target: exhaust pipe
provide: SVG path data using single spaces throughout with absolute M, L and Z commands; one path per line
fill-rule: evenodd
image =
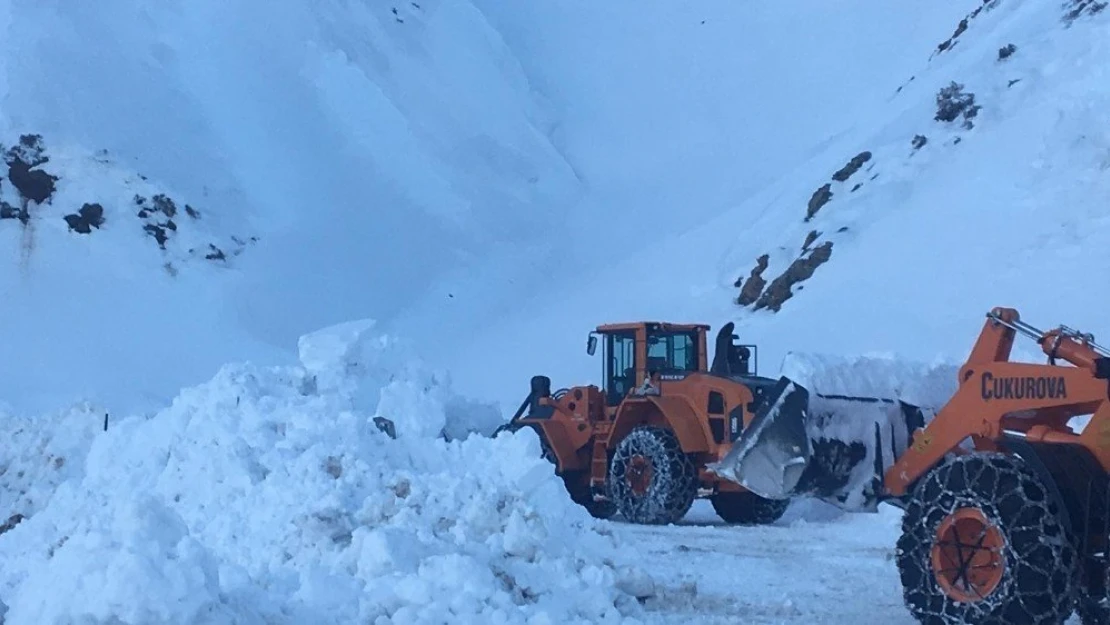
M 506 422 L 497 427 L 490 436 L 495 438 L 504 431 L 515 432 L 521 427 L 518 422 L 522 417 L 546 419 L 551 417 L 555 410 L 552 406 L 540 404 L 539 399 L 551 397 L 551 379 L 546 376 L 538 375 L 532 377 L 530 381 L 530 391 L 511 418 Z
M 540 399 L 545 399 L 551 397 L 551 379 L 543 375 L 532 376 L 530 383 L 531 392 L 528 397 L 529 412 L 527 416 L 537 418 L 550 418 L 554 412 L 554 408 L 550 406 L 546 406 L 539 403 Z

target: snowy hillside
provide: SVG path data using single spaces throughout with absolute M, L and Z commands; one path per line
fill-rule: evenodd
M 1110 196 L 1110 124 L 1106 72 L 1110 12 L 1093 2 L 1037 3 L 975 1 L 949 15 L 945 26 L 926 31 L 930 44 L 907 42 L 883 60 L 889 72 L 881 90 L 859 93 L 844 131 L 830 125 L 825 143 L 751 196 L 737 195 L 735 205 L 714 218 L 641 242 L 624 238 L 610 260 L 585 274 L 552 277 L 543 291 L 523 300 L 486 330 L 465 335 L 448 359 L 457 383 L 510 406 L 526 393 L 528 375 L 543 372 L 562 385 L 599 378 L 602 365 L 584 353 L 586 333 L 598 323 L 630 319 L 659 318 L 720 324 L 733 319 L 743 339 L 760 344 L 761 372 L 774 374 L 787 352 L 817 352 L 842 355 L 877 354 L 923 361 L 961 361 L 990 307 L 1017 306 L 1026 320 L 1046 328 L 1062 323 L 1096 333 L 1107 333 L 1097 284 L 1110 278 L 1105 198 Z M 476 371 L 463 364 L 478 353 L 511 354 Z M 1018 343 L 1018 352 L 1041 361 L 1035 346 Z
M 125 396 L 129 407 L 163 402 L 149 393 L 168 390 L 168 384 L 212 372 L 212 358 L 234 358 L 236 348 L 266 354 L 265 347 L 239 341 L 229 345 L 228 338 L 236 335 L 236 324 L 227 318 L 219 289 L 245 254 L 253 253 L 257 238 L 249 228 L 234 229 L 206 204 L 193 204 L 172 187 L 155 182 L 127 167 L 106 151 L 91 152 L 72 144 L 55 144 L 36 134 L 24 134 L 0 145 L 5 163 L 0 176 L 0 244 L 7 252 L 0 261 L 0 286 L 5 304 L 5 331 L 0 350 L 0 403 L 24 409 L 58 409 L 75 399 L 109 402 Z
M 31 228 L 0 219 L 0 235 L 14 239 L 33 229 L 37 248 L 59 249 L 58 260 L 0 270 L 0 281 L 22 328 L 50 327 L 0 342 L 0 395 L 18 411 L 54 410 L 74 399 L 90 399 L 116 412 L 157 409 L 183 384 L 199 383 L 224 361 L 292 362 L 296 337 L 324 325 L 370 316 L 400 335 L 418 339 L 423 354 L 476 394 L 513 403 L 531 372 L 582 377 L 595 369 L 579 348 L 584 330 L 608 318 L 689 315 L 717 323 L 734 314 L 732 285 L 763 253 L 774 254 L 766 278 L 779 274 L 811 226 L 783 223 L 818 176 L 868 147 L 864 138 L 895 109 L 921 104 L 922 93 L 909 88 L 887 105 L 906 77 L 967 55 L 959 47 L 926 64 L 928 53 L 979 0 L 897 7 L 874 0 L 855 0 L 848 6 L 800 0 L 789 9 L 720 3 L 703 6 L 563 3 L 518 5 L 458 2 L 324 4 L 300 3 L 258 22 L 255 8 L 203 2 L 176 9 L 147 7 L 121 0 L 93 9 L 0 1 L 0 140 L 10 145 L 22 134 L 40 135 L 51 152 L 88 155 L 85 170 L 45 169 L 59 178 L 56 198 L 28 211 Z M 130 179 L 200 211 L 195 230 L 244 251 L 182 271 L 137 222 Z M 100 203 L 110 218 L 86 235 L 59 226 L 85 203 Z M 537 327 L 546 333 L 543 349 L 520 352 Z M 814 347 L 801 341 L 764 352 L 772 363 L 786 349 Z M 641 286 L 644 275 L 666 302 L 658 307 Z M 99 154 L 117 173 L 104 179 L 94 166 Z M 475 368 L 474 354 L 499 354 Z
M 548 235 L 556 244 L 557 262 L 524 284 L 491 271 L 449 276 L 398 319 L 398 331 L 408 334 L 447 318 L 464 342 L 479 335 L 479 342 L 456 345 L 455 336 L 430 339 L 428 349 L 470 359 L 475 350 L 513 345 L 511 370 L 545 361 L 581 362 L 583 332 L 610 316 L 653 314 L 639 283 L 627 293 L 620 285 L 644 278 L 673 301 L 676 282 L 682 299 L 714 287 L 716 258 L 722 248 L 707 248 L 697 239 L 662 250 L 670 242 L 721 214 L 856 127 L 869 125 L 859 114 L 861 102 L 882 101 L 919 65 L 923 52 L 978 1 L 892 4 L 870 0 L 831 4 L 814 0 L 795 0 L 787 5 L 717 2 L 697 4 L 618 2 L 501 3 L 478 1 L 525 68 L 531 84 L 546 97 L 558 122 L 550 136 L 584 182 L 578 220 L 571 214 Z M 519 322 L 530 332 L 565 332 L 545 339 L 542 350 L 522 355 L 514 325 Z M 506 382 L 499 374 L 466 382 L 487 391 Z M 740 235 L 747 229 L 739 226 L 716 237 Z M 726 302 L 730 295 L 719 292 L 707 296 Z M 485 334 L 514 332 L 503 339 Z M 455 361 L 462 376 L 468 367 Z
M 291 362 L 297 336 L 325 325 L 365 317 L 386 318 L 442 272 L 507 253 L 525 247 L 543 250 L 545 233 L 580 192 L 576 175 L 545 136 L 551 123 L 514 58 L 480 13 L 467 2 L 287 4 L 279 12 L 261 3 L 195 2 L 155 7 L 127 0 L 76 6 L 0 0 L 0 145 L 16 145 L 21 135 L 38 135 L 52 160 L 41 168 L 57 178 L 55 196 L 30 201 L 25 220 L 0 219 L 0 235 L 10 253 L 0 261 L 0 286 L 10 330 L 0 341 L 0 396 L 19 410 L 54 409 L 75 398 L 90 398 L 120 411 L 161 406 L 184 384 L 199 383 L 224 361 L 243 359 Z M 140 216 L 135 196 L 151 201 L 157 193 L 199 210 L 200 218 L 168 215 Z M 63 216 L 77 213 L 87 203 L 103 207 L 104 222 L 87 234 L 69 230 Z M 184 267 L 181 256 L 208 256 L 213 241 L 228 258 Z M 151 246 L 150 220 L 174 237 L 166 251 Z M 0 170 L 5 201 L 20 207 L 6 167 Z

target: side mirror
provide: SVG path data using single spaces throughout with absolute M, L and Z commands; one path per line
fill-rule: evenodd
M 597 341 L 597 336 L 591 333 L 588 338 L 587 347 L 587 351 L 588 355 L 592 356 L 596 353 Z

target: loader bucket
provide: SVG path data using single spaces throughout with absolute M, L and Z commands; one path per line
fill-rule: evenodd
M 707 468 L 717 474 L 741 485 L 760 496 L 771 499 L 786 499 L 792 496 L 810 459 L 812 448 L 805 426 L 807 419 L 808 391 L 785 377 L 780 379 L 739 439 L 734 443 L 730 451 L 720 462 L 707 464 Z
M 800 496 L 812 496 L 852 511 L 874 511 L 884 496 L 881 484 L 883 474 L 907 448 L 915 429 L 924 425 L 925 415 L 921 408 L 896 399 L 814 394 L 784 377 L 779 384 L 782 392 L 760 410 L 730 451 L 720 462 L 706 466 L 715 473 L 739 484 L 765 498 L 784 499 Z

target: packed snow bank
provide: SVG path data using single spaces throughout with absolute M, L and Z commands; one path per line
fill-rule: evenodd
M 876 397 L 899 400 L 922 407 L 938 409 L 949 400 L 958 388 L 958 371 L 962 363 L 953 363 L 941 360 L 930 362 L 911 361 L 888 355 L 839 356 L 830 354 L 788 352 L 782 362 L 780 375 L 786 376 L 805 387 L 812 393 L 827 395 L 842 395 Z
M 857 135 L 870 131 L 901 83 L 921 69 L 931 51 L 980 0 L 958 0 L 952 3 L 796 0 L 788 4 L 736 2 L 647 4 L 631 0 L 539 2 L 474 1 L 504 37 L 537 91 L 548 99 L 559 120 L 548 133 L 587 185 L 581 203 L 560 208 L 564 224 L 590 223 L 558 241 L 557 254 L 545 259 L 536 244 L 523 256 L 444 283 L 391 319 L 394 330 L 423 341 L 472 393 L 502 401 L 511 410 L 527 392 L 529 377 L 542 373 L 566 385 L 596 379 L 601 365 L 583 356 L 584 335 L 600 323 L 648 318 L 719 323 L 736 318 L 734 282 L 763 251 L 797 249 L 809 229 L 793 234 L 817 181 L 860 150 Z M 790 334 L 772 326 L 750 336 L 775 361 L 788 349 L 811 349 L 810 340 L 789 344 Z M 512 354 L 474 367 L 474 353 Z M 447 318 L 455 332 L 425 332 L 425 328 L 442 326 Z M 795 170 L 820 154 L 819 163 Z
M 66 465 L 82 467 L 50 493 L 57 480 L 44 479 L 26 487 L 49 495 L 49 503 L 0 538 L 0 596 L 9 607 L 6 625 L 80 623 L 589 623 L 634 622 L 639 606 L 632 593 L 650 589 L 650 580 L 615 567 L 616 540 L 569 498 L 531 433 L 448 441 L 436 436 L 437 427 L 451 425 L 444 408 L 452 394 L 391 347 L 397 343 L 371 334 L 369 321 L 324 330 L 301 341 L 302 366 L 280 368 L 227 364 L 210 382 L 182 391 L 171 406 L 151 418 L 129 417 L 96 434 L 84 461 L 73 452 L 81 445 L 57 442 L 71 453 Z M 388 405 L 399 429 L 393 440 L 370 419 Z M 43 431 L 63 432 L 68 421 L 43 417 L 36 425 Z M 32 464 L 30 449 L 18 462 Z

